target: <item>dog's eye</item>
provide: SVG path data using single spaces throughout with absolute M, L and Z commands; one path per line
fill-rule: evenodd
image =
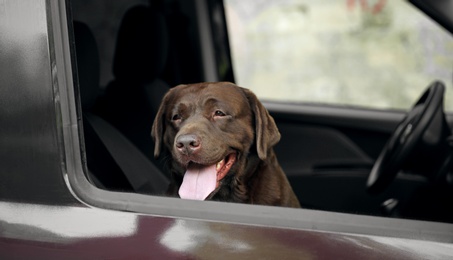
M 219 110 L 216 110 L 214 114 L 214 116 L 222 117 L 227 115 L 223 112 L 224 111 Z
M 174 116 L 173 114 L 172 120 L 175 121 L 183 119 L 182 118 L 179 114 L 175 114 Z

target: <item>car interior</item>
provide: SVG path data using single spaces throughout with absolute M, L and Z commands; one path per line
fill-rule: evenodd
M 80 94 L 81 112 L 79 118 L 83 131 L 80 136 L 84 142 L 82 152 L 86 161 L 85 177 L 95 186 L 105 190 L 158 195 L 163 195 L 169 182 L 165 167 L 165 158 L 153 158 L 154 144 L 150 135 L 152 123 L 162 98 L 169 89 L 179 84 L 207 81 L 206 71 L 205 48 L 203 39 L 200 10 L 209 14 L 211 42 L 214 47 L 214 70 L 218 81 L 234 81 L 224 10 L 222 1 L 208 1 L 207 6 L 202 6 L 196 1 L 101 1 L 73 0 L 71 4 L 76 79 Z M 275 149 L 279 160 L 303 208 L 368 215 L 449 222 L 453 222 L 453 199 L 451 119 L 442 109 L 444 85 L 433 78 L 434 83 L 423 93 L 410 111 L 381 111 L 331 106 L 270 102 L 263 102 L 276 122 L 282 137 Z

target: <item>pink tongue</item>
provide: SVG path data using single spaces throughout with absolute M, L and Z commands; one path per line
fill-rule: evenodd
M 182 186 L 180 186 L 179 193 L 180 197 L 184 199 L 200 200 L 204 200 L 216 187 L 217 177 L 216 164 L 210 166 L 192 165 L 188 168 L 183 178 Z

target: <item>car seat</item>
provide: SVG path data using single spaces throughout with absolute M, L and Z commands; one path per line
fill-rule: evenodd
M 84 133 L 82 142 L 82 151 L 85 155 L 86 159 L 86 163 L 85 172 L 88 179 L 99 188 L 120 191 L 132 191 L 150 194 L 163 194 L 167 187 L 169 182 L 167 178 L 148 159 L 143 153 L 116 129 L 110 124 L 98 116 L 93 114 L 92 110 L 95 104 L 100 91 L 99 82 L 100 67 L 99 66 L 99 56 L 95 38 L 88 26 L 80 22 L 74 22 L 74 32 L 78 78 L 83 115 L 83 122 L 82 122 Z
M 155 160 L 153 156 L 154 144 L 150 135 L 153 121 L 163 96 L 171 87 L 160 78 L 166 64 L 168 48 L 168 36 L 166 24 L 163 14 L 149 7 L 140 5 L 133 7 L 126 12 L 123 18 L 118 34 L 113 67 L 114 80 L 107 85 L 104 95 L 96 110 L 98 114 L 116 127 L 128 138 L 151 160 L 163 170 L 163 162 Z

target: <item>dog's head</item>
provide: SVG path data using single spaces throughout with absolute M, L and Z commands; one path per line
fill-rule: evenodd
M 152 134 L 155 144 L 154 154 L 157 158 L 164 149 L 172 154 L 172 167 L 174 172 L 182 177 L 182 183 L 178 193 L 182 198 L 198 199 L 202 200 L 212 196 L 224 186 L 231 186 L 231 182 L 241 181 L 242 175 L 246 175 L 247 161 L 252 157 L 265 161 L 270 150 L 280 139 L 280 135 L 273 119 L 251 91 L 227 82 L 204 83 L 176 86 L 165 95 L 155 119 L 152 129 Z

